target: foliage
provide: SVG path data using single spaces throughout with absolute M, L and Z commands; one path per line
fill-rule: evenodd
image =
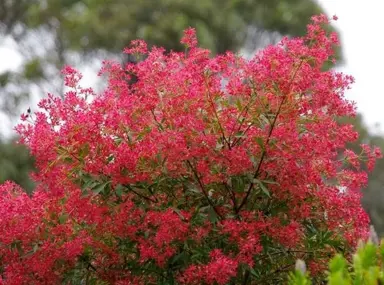
M 341 160 L 339 154 L 346 143 L 357 139 L 357 134 L 349 124 L 337 124 L 337 117 L 355 115 L 354 106 L 342 96 L 354 78 L 332 71 L 323 71 L 324 64 L 333 60 L 337 36 L 324 30 L 330 22 L 322 15 L 313 18 L 305 38 L 284 38 L 280 44 L 266 48 L 249 61 L 230 52 L 211 58 L 208 50 L 198 48 L 194 29 L 187 29 L 181 41 L 186 47 L 186 52 L 166 52 L 163 48 L 154 47 L 149 50 L 145 41 L 135 40 L 124 52 L 144 59 L 136 64 L 129 63 L 124 66 L 112 61 L 105 62 L 100 74 L 108 74 L 108 86 L 102 94 L 95 95 L 93 89 L 79 86 L 81 74 L 69 66 L 63 69 L 68 90 L 63 99 L 50 95 L 39 103 L 41 112 L 24 114 L 17 131 L 36 159 L 38 185 L 33 195 L 28 196 L 15 184 L 8 182 L 0 187 L 0 227 L 4 233 L 0 238 L 0 251 L 3 281 L 8 284 L 251 284 L 255 282 L 267 284 L 283 283 L 298 257 L 308 264 L 313 278 L 321 280 L 322 270 L 335 251 L 350 255 L 358 239 L 367 236 L 368 218 L 360 205 L 360 188 L 366 183 L 367 174 L 359 168 L 365 162 L 370 169 L 381 151 L 364 146 L 364 152 L 358 156 L 347 150 Z
M 365 244 L 362 243 L 355 254 L 354 254 L 351 262 L 338 253 L 329 263 L 329 270 L 327 273 L 327 284 L 332 285 L 373 285 L 384 284 L 384 272 L 383 268 L 384 254 L 384 244 L 382 243 L 378 245 L 370 241 Z M 312 284 L 307 272 L 296 268 L 295 272 L 290 274 L 288 285 L 308 285 Z

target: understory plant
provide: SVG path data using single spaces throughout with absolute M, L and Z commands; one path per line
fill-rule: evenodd
M 331 285 L 377 285 L 384 284 L 384 269 L 383 265 L 384 257 L 384 243 L 375 242 L 371 240 L 366 243 L 360 242 L 357 251 L 350 260 L 347 259 L 340 254 L 338 254 L 332 258 L 329 264 L 329 268 L 326 272 L 326 284 Z M 305 266 L 305 262 L 299 259 L 296 263 L 296 267 L 294 272 L 290 274 L 288 282 L 289 285 L 308 285 L 312 284 L 311 280 Z
M 367 174 L 360 168 L 366 164 L 371 170 L 381 151 L 364 146 L 361 155 L 344 148 L 358 136 L 351 125 L 337 123 L 340 117 L 355 116 L 355 105 L 345 99 L 343 94 L 353 81 L 353 77 L 323 67 L 333 61 L 334 47 L 338 42 L 336 34 L 326 32 L 329 20 L 323 15 L 313 17 L 307 28 L 307 35 L 301 38 L 285 38 L 277 45 L 267 47 L 248 61 L 230 51 L 212 58 L 209 51 L 198 47 L 194 28 L 187 29 L 181 41 L 187 47 L 184 53 L 166 51 L 160 47 L 148 48 L 144 41 L 136 40 L 123 52 L 140 57 L 138 63 L 122 65 L 106 60 L 100 73 L 109 83 L 101 94 L 80 86 L 81 74 L 71 67 L 64 67 L 65 85 L 69 88 L 63 99 L 50 94 L 39 103 L 39 111 L 22 114 L 22 123 L 15 128 L 35 158 L 37 171 L 33 176 L 37 186 L 34 194 L 28 195 L 11 181 L 0 186 L 0 264 L 2 284 L 274 284 L 285 283 L 298 258 L 306 262 L 313 281 L 319 282 L 324 279 L 323 272 L 334 253 L 352 254 L 358 239 L 365 239 L 368 232 L 368 218 L 360 204 L 360 189 L 367 183 Z

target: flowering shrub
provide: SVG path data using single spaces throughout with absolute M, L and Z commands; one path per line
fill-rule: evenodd
M 167 52 L 157 47 L 148 50 L 145 42 L 138 40 L 123 52 L 139 56 L 144 60 L 124 66 L 107 60 L 100 73 L 108 75 L 108 88 L 97 96 L 91 88 L 82 88 L 79 84 L 82 75 L 71 67 L 64 67 L 65 83 L 70 89 L 63 100 L 50 95 L 39 103 L 40 112 L 23 115 L 17 130 L 36 158 L 38 173 L 34 176 L 38 186 L 31 198 L 10 182 L 0 186 L 0 225 L 2 232 L 0 239 L 1 270 L 4 284 L 249 284 L 259 283 L 275 284 L 284 280 L 298 258 L 305 260 L 315 278 L 321 278 L 320 271 L 335 252 L 350 253 L 358 239 L 367 235 L 368 218 L 361 207 L 359 189 L 366 183 L 367 175 L 359 169 L 364 160 L 371 168 L 380 151 L 364 146 L 364 151 L 360 156 L 344 150 L 345 144 L 358 138 L 351 125 L 341 125 L 335 122 L 340 116 L 354 116 L 356 107 L 342 97 L 353 78 L 333 71 L 324 71 L 322 67 L 333 58 L 333 46 L 339 43 L 335 34 L 326 34 L 324 27 L 329 23 L 325 16 L 316 16 L 308 27 L 308 33 L 304 38 L 284 39 L 279 45 L 267 47 L 249 62 L 231 52 L 211 58 L 208 50 L 198 48 L 194 29 L 187 29 L 182 41 L 186 46 L 186 53 Z

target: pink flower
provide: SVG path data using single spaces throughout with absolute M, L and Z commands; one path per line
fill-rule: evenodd
M 196 30 L 193 28 L 189 28 L 184 31 L 184 35 L 180 42 L 190 48 L 192 48 L 196 47 L 198 43 L 196 34 Z

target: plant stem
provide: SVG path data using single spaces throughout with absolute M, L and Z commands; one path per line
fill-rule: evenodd
M 253 178 L 251 182 L 250 180 L 250 184 L 245 196 L 237 209 L 237 214 L 239 213 L 241 209 L 245 204 L 252 190 L 254 185 L 254 181 L 253 180 L 257 178 L 261 169 L 261 166 L 266 156 L 266 148 L 270 141 L 272 133 L 275 127 L 278 118 L 281 112 L 282 107 L 286 100 L 287 96 L 289 92 L 288 92 L 286 93 L 285 93 L 282 100 L 281 101 L 270 128 L 268 134 L 264 149 L 263 150 L 259 161 L 258 166 L 253 176 Z M 289 83 L 289 90 L 295 78 L 295 77 L 303 62 L 303 60 L 301 60 L 292 77 Z
M 187 163 L 191 169 L 200 187 L 203 194 L 208 202 L 220 219 L 221 220 L 223 220 L 223 218 L 221 214 L 218 211 L 209 197 L 208 194 L 205 189 L 204 185 L 199 177 L 197 172 L 194 168 L 190 161 L 188 160 L 187 159 Z

